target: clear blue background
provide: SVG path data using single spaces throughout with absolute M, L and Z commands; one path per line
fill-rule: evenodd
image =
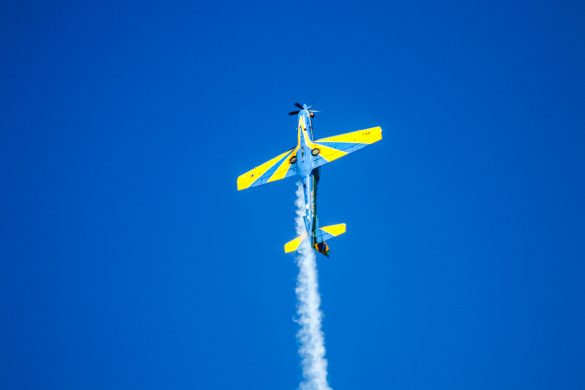
M 583 205 L 585 180 L 585 3 L 544 1 L 442 2 L 250 2 L 192 1 L 178 2 L 5 2 L 0 7 L 0 389 L 294 389 L 301 379 L 294 324 L 296 267 L 293 258 L 282 253 L 282 243 L 294 237 L 294 179 L 237 193 L 236 176 L 295 144 L 295 119 L 286 115 L 296 100 L 323 110 L 314 123 L 317 137 L 382 125 L 384 141 L 323 168 L 320 195 L 321 223 L 348 223 L 348 234 L 331 242 L 332 259 L 320 258 L 319 267 L 330 383 L 336 389 L 585 389 L 585 209 Z

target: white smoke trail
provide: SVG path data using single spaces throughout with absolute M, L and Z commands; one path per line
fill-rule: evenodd
M 299 247 L 296 260 L 299 270 L 296 289 L 298 322 L 300 326 L 297 336 L 300 342 L 299 353 L 302 359 L 303 376 L 304 380 L 299 387 L 303 390 L 330 390 L 327 380 L 327 363 L 325 356 L 324 336 L 321 327 L 322 314 L 320 310 L 320 296 L 318 290 L 318 282 L 315 253 L 310 244 L 309 240 L 305 237 Z M 296 210 L 296 231 L 299 236 L 306 236 L 306 232 L 303 217 L 306 212 L 302 185 L 299 181 L 296 193 L 297 198 L 295 202 Z

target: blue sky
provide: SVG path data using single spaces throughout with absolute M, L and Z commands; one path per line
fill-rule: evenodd
M 236 176 L 295 144 L 295 120 L 286 114 L 297 100 L 321 110 L 314 123 L 317 137 L 382 125 L 384 141 L 324 167 L 318 196 L 321 223 L 348 223 L 348 234 L 331 241 L 332 257 L 318 261 L 330 384 L 336 389 L 582 389 L 585 385 L 584 189 L 585 105 L 585 6 L 583 2 L 236 2 L 55 2 L 4 2 L 0 7 L 0 224 L 0 389 L 295 389 L 301 378 L 294 323 L 296 267 L 293 258 L 282 253 L 282 244 L 294 237 L 294 179 L 237 193 Z

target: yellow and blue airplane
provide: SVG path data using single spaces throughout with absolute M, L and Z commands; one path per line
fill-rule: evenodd
M 382 139 L 382 127 L 375 127 L 324 138 L 314 140 L 312 122 L 316 111 L 306 104 L 294 103 L 298 110 L 292 111 L 288 115 L 298 115 L 298 137 L 296 146 L 243 174 L 237 178 L 237 189 L 241 190 L 293 176 L 299 176 L 303 186 L 304 200 L 306 209 L 304 219 L 306 234 L 311 240 L 311 245 L 319 252 L 328 257 L 330 252 L 326 240 L 345 233 L 346 227 L 345 223 L 320 227 L 318 222 L 317 213 L 317 189 L 320 176 L 320 167 L 325 164 L 331 162 Z M 302 235 L 285 244 L 284 249 L 286 253 L 295 252 L 306 235 Z

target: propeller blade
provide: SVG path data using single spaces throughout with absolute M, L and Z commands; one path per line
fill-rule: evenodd
M 302 110 L 304 108 L 300 103 L 296 102 L 293 104 L 298 108 Z
M 292 111 L 287 114 L 289 115 L 296 115 L 300 112 L 298 111 Z

